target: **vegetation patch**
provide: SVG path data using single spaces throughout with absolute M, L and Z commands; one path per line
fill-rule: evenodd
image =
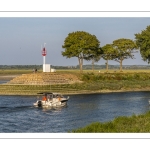
M 71 78 L 74 80 L 78 79 L 82 82 L 72 82 L 71 84 L 67 83 L 68 84 L 59 83 L 54 85 L 50 84 L 46 85 L 42 85 L 38 84 L 37 80 L 37 78 L 35 83 L 30 85 L 20 84 L 22 83 L 14 84 L 0 84 L 0 94 L 11 94 L 20 95 L 18 94 L 27 95 L 35 95 L 40 91 L 45 91 L 60 92 L 64 94 L 70 94 L 91 93 L 98 93 L 107 91 L 111 92 L 122 91 L 137 91 L 141 90 L 144 91 L 149 91 L 150 89 L 150 76 L 149 72 L 127 72 L 117 73 L 119 72 L 113 73 L 115 72 L 107 73 L 102 73 L 86 71 L 87 72 L 82 73 L 75 71 L 58 71 L 58 76 L 59 74 L 63 75 L 63 77 L 67 76 L 67 78 Z M 45 80 L 47 80 L 46 78 L 45 76 Z
M 106 80 L 104 81 L 109 80 L 139 80 L 143 81 L 148 80 L 150 79 L 150 74 L 148 73 L 98 73 L 100 74 L 96 73 L 83 73 L 81 76 L 81 80 L 84 81 L 97 81 Z
M 113 121 L 108 122 L 104 123 L 96 122 L 86 126 L 82 128 L 72 130 L 71 132 L 76 133 L 146 133 L 150 132 L 150 121 L 149 123 L 150 117 L 150 111 L 146 113 L 141 115 L 133 115 L 129 117 L 124 116 L 115 118 Z

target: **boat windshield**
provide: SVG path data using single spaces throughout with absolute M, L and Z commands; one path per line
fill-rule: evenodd
M 58 97 L 62 98 L 64 97 L 60 94 L 57 94 L 53 95 L 53 97 L 58 98 Z
M 50 100 L 54 97 L 53 96 L 52 94 L 48 94 L 47 97 L 48 100 Z
M 40 100 L 44 99 L 45 100 L 52 100 L 54 98 L 63 98 L 63 95 L 59 94 L 44 94 L 46 95 L 38 96 L 37 95 L 37 99 Z

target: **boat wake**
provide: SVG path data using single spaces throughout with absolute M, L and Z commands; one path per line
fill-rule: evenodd
M 4 106 L 0 107 L 0 112 L 7 112 L 20 111 L 27 109 L 31 109 L 35 107 L 31 106 L 14 106 L 16 107 L 10 106 Z

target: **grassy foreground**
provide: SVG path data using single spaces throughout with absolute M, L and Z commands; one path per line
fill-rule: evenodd
M 150 131 L 150 111 L 146 113 L 141 115 L 134 115 L 130 117 L 118 117 L 116 118 L 112 121 L 104 123 L 96 122 L 82 128 L 76 129 L 70 132 L 77 133 L 149 133 Z

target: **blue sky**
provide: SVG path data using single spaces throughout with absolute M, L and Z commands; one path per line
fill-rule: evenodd
M 62 46 L 67 35 L 72 32 L 77 31 L 85 31 L 95 35 L 100 41 L 100 46 L 104 46 L 106 44 L 110 44 L 115 40 L 120 38 L 124 38 L 135 39 L 134 33 L 139 33 L 147 27 L 150 23 L 150 18 L 142 17 L 90 17 L 40 17 L 0 17 L 0 53 L 1 51 L 0 60 L 0 65 L 41 65 L 43 62 L 43 58 L 41 54 L 41 45 L 45 45 L 43 44 L 46 43 L 47 54 L 46 59 L 46 63 L 53 65 L 61 66 L 65 66 L 78 65 L 78 62 L 77 58 L 73 58 L 67 59 L 61 55 L 61 51 L 63 51 Z M 143 61 L 139 53 L 137 53 L 134 60 L 130 59 L 123 61 L 123 65 L 147 65 L 147 62 Z M 105 61 L 101 59 L 97 64 L 101 65 L 105 64 Z M 109 64 L 118 65 L 120 64 L 114 61 L 109 61 Z M 91 64 L 91 62 L 85 62 L 84 60 L 84 64 Z

